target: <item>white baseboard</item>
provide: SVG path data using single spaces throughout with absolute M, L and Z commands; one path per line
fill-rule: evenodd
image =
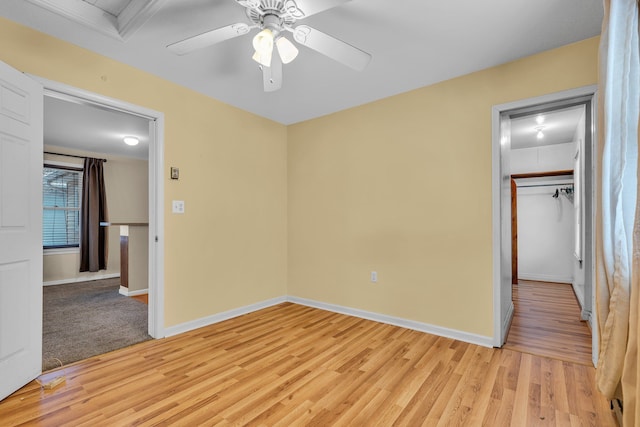
M 290 296 L 282 296 L 224 312 L 165 328 L 165 336 L 169 337 L 207 326 L 285 302 L 289 302 L 338 313 L 401 327 L 461 341 L 486 347 L 493 347 L 493 338 L 410 320 L 332 304 L 314 301 L 308 299 Z
M 286 297 L 282 296 L 235 309 L 180 324 L 166 328 L 164 330 L 166 338 L 172 336 L 210 325 L 256 311 L 288 301 Z
M 502 327 L 502 331 L 509 331 L 514 315 L 515 307 L 512 300 L 507 310 L 507 312 L 503 320 Z M 498 342 L 498 336 L 494 342 L 494 347 L 502 347 L 505 343 L 507 338 L 505 335 L 503 342 Z
M 287 296 L 286 300 L 290 302 L 311 307 L 370 320 L 414 330 L 461 341 L 485 347 L 493 347 L 493 338 L 489 337 L 433 325 L 397 317 L 380 314 L 363 310 L 357 309 L 291 296 Z
M 113 273 L 111 274 L 105 274 L 93 276 L 85 277 L 79 277 L 59 280 L 53 281 L 43 282 L 43 286 L 49 286 L 74 283 L 89 281 L 106 279 L 120 277 L 120 273 Z
M 580 285 L 575 283 L 572 283 L 572 287 L 581 309 L 583 309 L 584 305 L 584 285 Z
M 564 276 L 550 275 L 531 273 L 533 274 L 518 272 L 518 279 L 524 280 L 539 281 L 550 282 L 565 283 L 572 284 L 573 280 L 573 276 Z
M 119 290 L 119 294 L 126 296 L 136 296 L 141 295 L 148 294 L 148 290 L 147 288 L 139 290 L 134 291 L 130 291 L 128 287 L 120 286 Z

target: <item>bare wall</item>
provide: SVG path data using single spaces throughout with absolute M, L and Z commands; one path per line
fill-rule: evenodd
M 489 337 L 493 335 L 492 234 L 492 155 L 491 112 L 494 105 L 597 83 L 598 37 L 317 119 L 288 127 L 289 249 L 288 291 L 291 295 L 408 319 Z M 378 283 L 370 283 L 370 271 L 378 271 Z

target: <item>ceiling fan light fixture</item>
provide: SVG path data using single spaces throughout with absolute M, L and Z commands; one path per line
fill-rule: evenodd
M 272 51 L 269 51 L 262 53 L 260 51 L 256 51 L 252 57 L 253 60 L 259 63 L 259 64 L 263 66 L 270 67 L 271 65 L 272 55 Z
M 271 65 L 271 61 L 273 49 L 274 39 L 271 29 L 265 28 L 256 35 L 253 39 L 253 47 L 255 48 L 255 52 L 252 59 L 262 65 L 268 67 Z
M 293 61 L 297 56 L 299 52 L 295 45 L 290 41 L 284 37 L 279 37 L 276 41 L 276 45 L 281 59 L 283 64 L 287 64 Z

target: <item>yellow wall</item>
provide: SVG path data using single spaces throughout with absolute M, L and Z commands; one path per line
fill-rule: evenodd
M 491 173 L 492 169 L 491 112 L 494 105 L 596 83 L 598 38 L 585 41 L 317 119 L 288 127 L 289 206 L 288 210 L 289 262 L 288 291 L 291 295 L 386 314 L 486 336 L 493 336 L 492 287 Z M 371 270 L 378 271 L 378 283 L 372 284 L 369 279 Z
M 165 114 L 165 257 L 165 326 L 171 326 L 286 294 L 287 245 L 286 236 L 287 173 L 286 156 L 286 127 L 240 110 L 147 73 L 38 32 L 5 19 L 0 19 L 0 59 L 19 70 L 69 85 L 159 111 Z M 171 215 L 170 204 L 173 199 L 185 200 L 186 211 L 185 215 Z M 168 166 L 180 167 L 180 181 L 170 181 Z
M 165 325 L 171 326 L 256 302 L 287 294 L 424 322 L 486 336 L 492 336 L 491 181 L 491 109 L 493 105 L 596 83 L 597 38 L 585 41 L 286 128 L 161 79 L 0 18 L 0 59 L 20 70 L 165 113 Z M 171 215 L 170 201 L 185 200 L 186 214 Z M 169 166 L 180 167 L 180 181 L 168 179 Z M 377 270 L 380 282 L 371 285 L 368 272 Z

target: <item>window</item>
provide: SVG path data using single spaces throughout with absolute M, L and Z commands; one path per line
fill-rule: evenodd
M 82 183 L 82 169 L 45 164 L 43 170 L 43 249 L 79 247 L 80 223 L 80 203 Z

